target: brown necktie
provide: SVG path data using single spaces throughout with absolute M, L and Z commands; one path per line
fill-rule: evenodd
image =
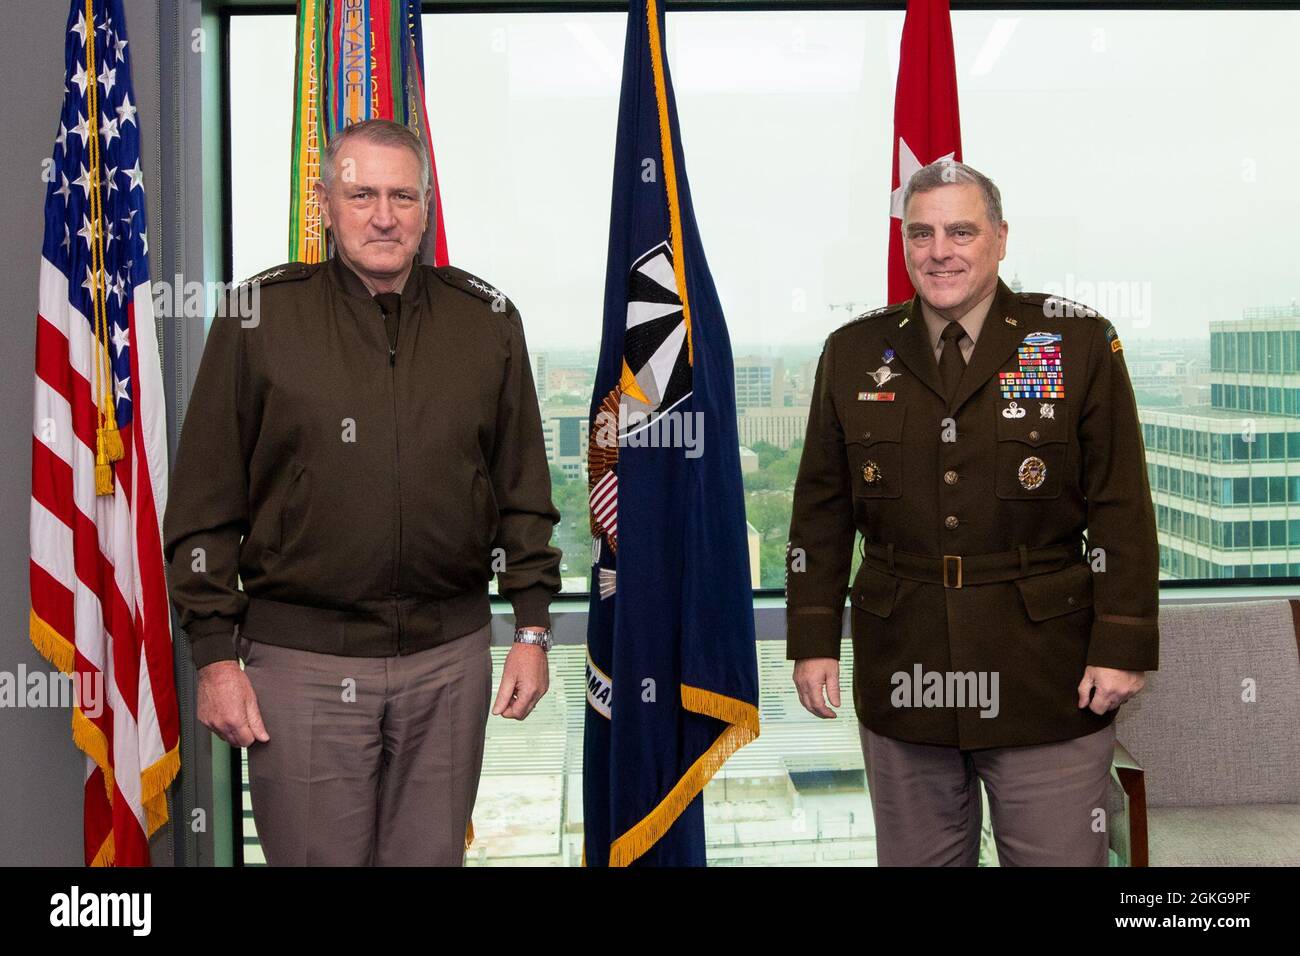
M 966 333 L 958 321 L 950 321 L 941 332 L 941 338 L 943 345 L 940 355 L 939 366 L 946 399 L 951 405 L 966 364 L 958 343 Z
M 399 293 L 381 293 L 374 297 L 384 314 L 386 329 L 390 347 L 390 355 L 395 352 L 399 326 L 401 297 Z

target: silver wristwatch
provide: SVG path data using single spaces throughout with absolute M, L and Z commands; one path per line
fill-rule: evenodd
M 516 629 L 514 637 L 514 643 L 537 645 L 548 653 L 553 643 L 552 631 L 548 628 L 540 632 L 534 630 Z

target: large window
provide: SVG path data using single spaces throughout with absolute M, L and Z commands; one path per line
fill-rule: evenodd
M 1300 154 L 1300 128 L 1288 97 L 1300 86 L 1300 12 L 1103 10 L 957 11 L 952 14 L 965 159 L 998 182 L 1011 232 L 1001 275 L 1023 289 L 1056 292 L 1095 307 L 1118 327 L 1141 409 L 1160 526 L 1163 575 L 1169 578 L 1236 578 L 1296 575 L 1300 559 L 1300 332 L 1293 243 L 1275 236 L 1300 214 L 1300 187 L 1290 158 Z M 884 299 L 892 110 L 902 11 L 669 12 L 668 41 L 687 165 L 702 236 L 732 336 L 749 518 L 757 544 L 757 585 L 780 589 L 791 499 L 816 360 L 826 334 Z M 586 590 L 588 547 L 583 437 L 600 328 L 624 13 L 447 13 L 425 16 L 428 106 L 454 263 L 487 279 L 519 303 L 535 365 L 562 522 L 566 590 Z M 233 16 L 230 31 L 232 268 L 238 279 L 286 258 L 293 17 Z M 710 840 L 718 858 L 734 852 L 752 862 L 824 852 L 823 842 L 869 840 L 861 815 L 847 824 L 832 812 L 813 830 L 804 793 L 769 794 L 738 760 L 709 788 Z M 537 831 L 559 836 L 541 841 L 565 862 L 564 835 L 573 833 L 573 739 L 533 752 L 555 754 L 556 779 L 537 794 Z M 798 707 L 764 700 L 765 738 L 795 713 Z M 862 768 L 856 742 L 845 737 L 837 757 L 850 774 Z M 789 683 L 776 659 L 763 676 Z

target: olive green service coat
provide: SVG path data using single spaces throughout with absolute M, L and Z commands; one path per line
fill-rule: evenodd
M 1117 711 L 1100 716 L 1078 705 L 1077 688 L 1087 665 L 1142 671 L 1158 665 L 1158 547 L 1139 421 L 1119 339 L 1111 323 L 1065 299 L 1012 292 L 1001 280 L 955 394 L 947 401 L 918 298 L 867 314 L 830 334 L 819 361 L 805 445 L 795 488 L 787 570 L 788 658 L 838 658 L 845 593 L 849 590 L 855 658 L 853 697 L 857 716 L 874 732 L 900 740 L 971 748 L 1039 744 L 1087 735 L 1112 723 Z M 855 531 L 863 535 L 864 563 L 848 588 Z M 977 701 L 976 687 L 995 692 L 995 707 Z

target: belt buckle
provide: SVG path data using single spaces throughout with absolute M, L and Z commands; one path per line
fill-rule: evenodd
M 954 555 L 943 555 L 943 583 L 945 588 L 953 588 L 960 589 L 962 586 L 962 557 Z M 950 583 L 950 568 L 955 565 L 956 584 Z

